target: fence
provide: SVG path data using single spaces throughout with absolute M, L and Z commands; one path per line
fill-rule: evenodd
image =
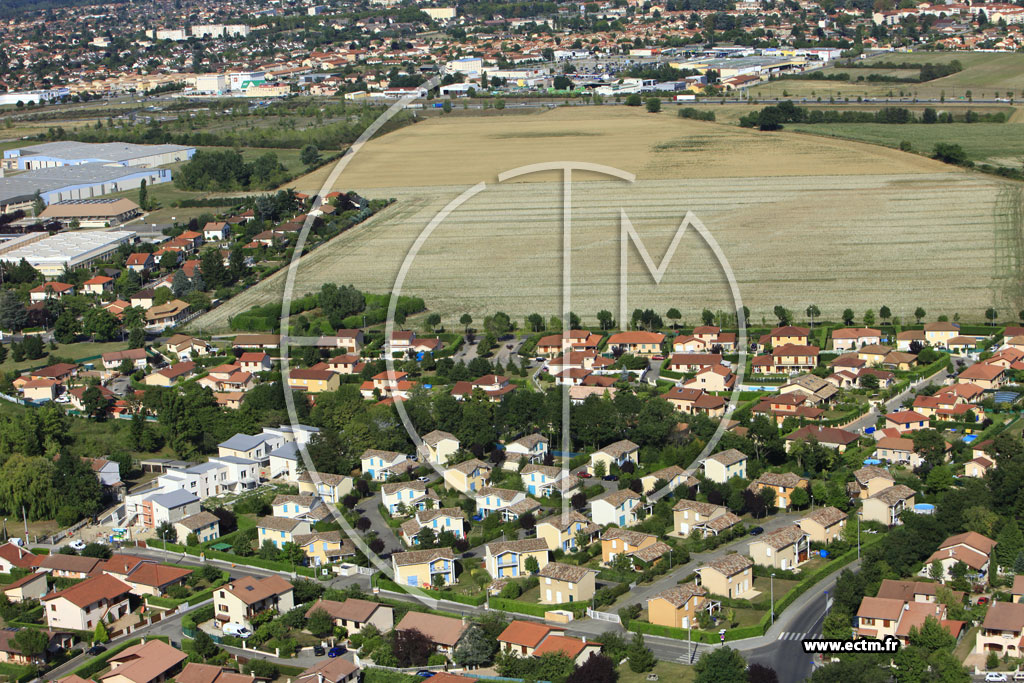
M 617 614 L 605 612 L 596 611 L 592 609 L 588 608 L 586 612 L 587 617 L 600 621 L 604 621 L 619 624 L 621 624 L 621 619 Z

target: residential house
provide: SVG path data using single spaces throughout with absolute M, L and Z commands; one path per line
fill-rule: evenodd
M 407 631 L 416 630 L 429 638 L 438 651 L 450 656 L 469 627 L 470 623 L 466 620 L 413 611 L 409 611 L 394 628 L 399 631 Z M 420 553 L 428 553 L 436 551 L 414 551 Z
M 295 678 L 299 681 L 309 681 L 314 680 L 318 683 L 358 683 L 361 679 L 362 670 L 354 663 L 341 657 L 336 657 L 323 660 L 307 668 Z M 178 683 L 187 683 L 179 679 Z
M 522 482 L 529 494 L 541 497 L 548 497 L 557 494 L 563 497 L 571 497 L 580 486 L 580 479 L 561 467 L 532 464 L 528 464 L 520 472 Z
M 369 474 L 374 481 L 385 481 L 392 476 L 400 475 L 412 470 L 416 465 L 413 456 L 395 452 L 372 449 L 367 449 L 361 457 L 361 471 L 365 474 Z
M 712 418 L 720 418 L 724 415 L 726 404 L 725 398 L 721 396 L 710 394 L 699 388 L 676 386 L 661 396 L 678 411 L 687 414 L 702 414 Z
M 39 567 L 41 562 L 45 558 L 42 556 L 38 556 L 28 550 L 13 542 L 9 541 L 0 546 L 0 572 L 10 574 L 14 569 L 33 570 Z
M 730 367 L 720 364 L 705 367 L 697 371 L 695 376 L 683 382 L 683 387 L 688 388 L 700 389 L 706 392 L 723 392 L 731 390 L 735 384 L 736 378 Z
M 443 477 L 446 488 L 456 490 L 464 494 L 468 495 L 487 486 L 489 482 L 492 466 L 476 458 L 472 459 L 458 463 L 445 469 Z
M 131 587 L 132 594 L 140 596 L 164 596 L 171 587 L 184 586 L 187 579 L 192 574 L 192 570 L 163 564 L 129 555 L 115 554 L 100 566 L 99 570 L 119 579 Z
M 733 477 L 746 478 L 747 456 L 733 447 L 724 451 L 710 455 L 701 464 L 705 475 L 708 479 L 717 483 L 725 483 Z
M 755 564 L 783 570 L 794 570 L 809 559 L 809 535 L 796 525 L 789 525 L 771 532 L 766 533 L 759 537 L 749 545 L 748 551 Z
M 883 437 L 876 442 L 874 458 L 895 465 L 900 465 L 916 470 L 925 460 L 915 451 L 913 440 L 905 437 Z
M 996 467 L 995 461 L 983 456 L 978 456 L 965 464 L 964 476 L 979 478 L 984 478 L 988 472 Z
M 349 634 L 359 633 L 368 625 L 374 626 L 379 633 L 388 633 L 394 628 L 394 611 L 391 606 L 376 602 L 353 598 L 348 598 L 343 602 L 328 600 L 319 600 L 310 607 L 305 614 L 307 618 L 314 612 L 321 608 L 333 619 L 336 626 L 347 630 Z
M 709 522 L 719 517 L 729 514 L 728 510 L 725 506 L 693 500 L 680 499 L 673 507 L 673 525 L 674 531 L 684 536 L 688 536 L 695 531 L 701 531 L 705 537 L 711 535 L 707 527 Z
M 510 469 L 514 467 L 514 471 L 518 471 L 519 462 L 524 458 L 530 463 L 541 463 L 548 454 L 549 444 L 548 438 L 538 433 L 534 433 L 520 438 L 506 445 L 505 450 L 506 457 L 503 469 Z
M 558 354 L 569 351 L 596 351 L 602 339 L 603 335 L 586 330 L 570 330 L 564 334 L 556 334 L 544 336 L 538 341 L 536 349 L 538 356 L 553 357 Z
M 790 472 L 780 473 L 764 472 L 750 484 L 749 489 L 758 492 L 768 489 L 774 492 L 775 506 L 781 509 L 786 509 L 790 506 L 793 493 L 798 487 L 807 491 L 810 482 L 805 478 Z
M 465 538 L 465 516 L 461 508 L 452 507 L 450 508 L 432 508 L 416 511 L 412 518 L 403 523 L 400 528 L 402 540 L 409 546 L 419 545 L 420 541 L 418 536 L 423 529 L 430 529 L 433 533 L 435 538 L 443 532 L 450 532 L 456 539 Z
M 752 568 L 754 563 L 748 557 L 734 553 L 730 553 L 711 561 L 696 570 L 701 584 L 709 594 L 722 596 L 727 598 L 752 599 L 759 594 L 753 587 L 754 577 Z
M 22 577 L 3 587 L 3 591 L 8 600 L 12 602 L 22 602 L 26 600 L 40 600 L 49 592 L 46 572 L 36 571 Z
M 315 567 L 331 564 L 342 561 L 347 557 L 353 557 L 356 553 L 355 545 L 348 539 L 343 538 L 339 530 L 332 531 L 314 531 L 309 534 L 300 534 L 293 537 L 293 541 L 305 554 L 307 565 Z
M 840 539 L 848 517 L 846 513 L 832 506 L 825 506 L 811 512 L 797 522 L 800 527 L 808 536 L 811 542 L 828 543 Z
M 595 578 L 598 571 L 589 568 L 557 562 L 549 562 L 538 574 L 540 585 L 539 604 L 559 604 L 577 602 L 588 602 L 593 598 L 596 588 Z
M 99 559 L 89 557 L 56 553 L 41 558 L 38 568 L 57 578 L 84 579 L 91 575 L 100 563 Z
M 818 347 L 807 345 L 785 344 L 781 346 L 773 347 L 771 353 L 755 357 L 752 361 L 752 369 L 755 374 L 790 374 L 803 371 L 811 371 L 817 366 L 820 351 Z
M 50 281 L 29 290 L 31 303 L 37 303 L 51 299 L 59 300 L 66 296 L 75 294 L 75 287 L 70 284 L 54 281 Z
M 298 486 L 300 494 L 312 494 L 321 498 L 324 502 L 335 505 L 341 502 L 344 496 L 353 491 L 353 478 L 349 476 L 319 472 L 314 474 L 304 470 L 298 477 Z
M 561 549 L 567 552 L 574 552 L 580 547 L 578 539 L 589 545 L 600 531 L 600 527 L 578 511 L 571 510 L 565 513 L 553 515 L 537 523 L 536 532 L 538 538 L 543 538 L 547 543 L 549 550 Z
M 832 383 L 813 374 L 807 373 L 795 377 L 779 388 L 779 394 L 787 394 L 792 393 L 802 395 L 808 405 L 818 405 L 831 402 L 838 392 L 838 388 Z
M 98 623 L 117 619 L 125 615 L 130 611 L 129 598 L 131 587 L 115 577 L 105 574 L 99 574 L 59 591 L 51 592 L 41 599 L 44 610 L 47 626 L 54 629 L 68 629 L 84 631 L 92 631 Z
M 359 354 L 364 346 L 364 335 L 361 329 L 340 329 L 336 331 L 336 348 L 347 354 Z
M 810 328 L 788 325 L 775 328 L 766 334 L 761 336 L 758 341 L 758 346 L 759 350 L 763 350 L 769 346 L 773 347 L 785 345 L 789 344 L 794 345 L 807 345 L 809 341 Z
M 888 636 L 895 638 L 899 620 L 906 605 L 905 601 L 897 599 L 865 596 L 862 600 L 856 616 L 856 632 L 858 636 L 882 639 Z
M 471 381 L 459 381 L 454 384 L 450 394 L 458 400 L 464 400 L 473 396 L 474 392 L 479 390 L 492 402 L 500 402 L 510 393 L 515 390 L 516 386 L 508 377 L 494 374 L 488 374 Z
M 542 537 L 517 540 L 486 543 L 484 557 L 485 567 L 490 576 L 496 579 L 515 578 L 529 575 L 529 571 L 526 566 L 527 560 L 532 557 L 537 562 L 538 570 L 544 568 L 549 561 L 549 549 L 546 541 Z
M 242 371 L 254 374 L 261 372 L 270 372 L 273 368 L 273 363 L 269 354 L 263 351 L 252 351 L 248 352 L 244 352 L 238 359 L 239 366 Z
M 619 556 L 629 557 L 636 552 L 661 543 L 656 535 L 620 528 L 609 528 L 600 535 L 602 555 L 602 565 L 609 565 Z
M 178 299 L 174 299 L 165 304 L 153 306 L 146 311 L 145 317 L 147 330 L 153 332 L 161 332 L 181 322 L 190 314 L 191 310 L 188 303 Z
M 207 341 L 183 334 L 174 334 L 167 340 L 166 345 L 168 354 L 176 357 L 179 361 L 185 361 L 190 360 L 198 356 L 205 356 L 210 355 L 213 351 L 212 345 Z
M 672 493 L 682 486 L 693 488 L 698 486 L 698 480 L 676 465 L 672 465 L 642 476 L 641 481 L 643 488 L 643 492 L 646 496 L 663 487 Z M 658 487 L 658 482 L 663 482 L 662 486 Z
M 994 391 L 998 389 L 1007 382 L 1007 370 L 999 365 L 983 363 L 977 363 L 962 370 L 957 377 L 957 383 L 971 383 L 976 385 L 987 391 Z
M 261 578 L 247 576 L 239 578 L 221 586 L 214 591 L 215 619 L 220 625 L 231 623 L 253 628 L 251 619 L 257 614 L 268 609 L 273 609 L 282 614 L 294 608 L 294 594 L 292 584 L 281 576 L 272 575 Z
M 855 443 L 859 438 L 858 434 L 843 429 L 832 427 L 823 427 L 816 425 L 805 425 L 785 437 L 787 452 L 796 442 L 814 442 L 834 449 L 841 454 L 846 448 Z
M 892 486 L 894 482 L 892 475 L 885 469 L 872 465 L 868 465 L 853 472 L 853 481 L 847 487 L 852 497 L 864 499 Z
M 862 500 L 862 518 L 866 521 L 874 521 L 887 526 L 893 526 L 901 523 L 899 518 L 904 510 L 913 510 L 915 495 L 914 490 L 904 485 L 893 485 Z
M 203 511 L 177 521 L 174 525 L 179 541 L 184 541 L 190 534 L 195 534 L 200 544 L 220 538 L 219 518 L 207 511 Z
M 391 558 L 394 579 L 399 585 L 420 586 L 418 587 L 446 586 L 455 583 L 455 559 L 451 548 L 439 548 L 428 550 L 419 550 L 393 553 Z
M 886 428 L 894 428 L 901 433 L 910 432 L 929 428 L 929 419 L 925 416 L 913 410 L 903 410 L 885 414 Z
M 1024 635 L 1024 603 L 995 601 L 988 606 L 980 631 L 977 634 L 974 652 L 979 655 L 986 655 L 990 652 L 994 652 L 999 656 L 1006 656 L 1012 658 L 1020 657 L 1022 653 L 1021 642 Z
M 496 512 L 501 515 L 503 520 L 508 521 L 516 519 L 525 512 L 532 512 L 541 506 L 538 502 L 528 497 L 522 491 L 486 486 L 476 492 L 475 500 L 477 512 L 483 517 Z
M 337 391 L 340 386 L 340 376 L 330 370 L 311 368 L 299 368 L 288 371 L 288 383 L 290 390 L 303 391 L 312 394 Z
M 550 653 L 557 653 L 565 656 L 573 662 L 575 666 L 580 667 L 593 656 L 601 652 L 601 643 L 560 635 L 548 635 L 534 651 L 534 657 L 540 657 Z
M 114 279 L 110 277 L 102 275 L 97 275 L 83 282 L 83 293 L 100 296 L 113 289 Z
M 261 548 L 268 542 L 279 549 L 288 543 L 293 543 L 295 536 L 309 534 L 311 529 L 309 522 L 303 520 L 270 516 L 264 516 L 257 519 L 258 544 Z
M 970 572 L 979 580 L 989 575 L 992 552 L 997 542 L 973 531 L 969 531 L 948 537 L 931 556 L 929 556 L 920 572 L 921 576 L 930 577 L 931 564 L 937 561 L 943 570 L 940 582 L 952 581 L 952 568 L 959 562 L 966 564 Z
M 959 326 L 953 323 L 945 322 L 926 323 L 923 329 L 926 343 L 932 346 L 945 347 L 948 340 L 960 335 Z
M 207 222 L 203 228 L 203 239 L 207 241 L 223 241 L 228 239 L 231 234 L 231 225 L 225 221 Z
M 639 464 L 639 446 L 631 441 L 627 440 L 620 440 L 595 452 L 590 455 L 589 462 L 587 469 L 590 474 L 595 474 L 598 463 L 603 463 L 605 473 L 611 473 L 613 466 L 620 468 L 627 462 L 631 462 L 635 466 Z
M 144 378 L 144 383 L 149 386 L 159 386 L 168 387 L 172 386 L 177 382 L 190 378 L 196 372 L 196 364 L 191 361 L 184 361 L 161 369 L 154 372 Z
M 442 466 L 446 465 L 448 459 L 452 456 L 459 450 L 460 444 L 458 438 L 451 434 L 440 430 L 433 430 L 422 437 L 424 459 L 428 462 L 437 465 Z
M 705 609 L 708 602 L 706 589 L 698 584 L 686 583 L 660 593 L 647 600 L 648 620 L 651 624 L 685 629 L 692 628 L 697 622 L 697 615 Z
M 401 514 L 404 509 L 408 515 L 417 510 L 424 510 L 434 506 L 440 500 L 436 493 L 429 489 L 424 481 L 408 481 L 406 482 L 387 482 L 381 485 L 381 502 L 388 511 L 390 515 L 395 516 Z
M 109 372 L 119 371 L 125 360 L 129 361 L 133 369 L 137 370 L 145 368 L 149 361 L 147 351 L 143 348 L 110 352 L 102 354 L 101 359 L 104 369 Z
M 833 345 L 833 349 L 841 351 L 855 350 L 867 345 L 879 344 L 881 341 L 881 331 L 877 329 L 864 327 L 865 328 L 844 328 L 833 330 L 831 334 Z
M 182 651 L 161 640 L 156 639 L 144 640 L 144 641 L 117 652 L 108 658 L 109 672 L 98 676 L 100 683 L 160 683 L 173 677 L 188 656 Z
M 562 627 L 524 620 L 512 620 L 498 637 L 497 641 L 502 651 L 524 657 L 535 656 L 535 651 L 548 636 L 555 635 L 564 635 L 565 631 Z
M 698 353 L 685 353 L 683 354 L 674 354 L 669 358 L 668 365 L 668 369 L 673 372 L 682 373 L 694 373 L 717 366 L 721 366 L 722 362 L 722 354 Z
M 661 353 L 665 335 L 653 332 L 635 331 L 628 331 L 611 335 L 608 340 L 607 346 L 610 350 L 621 349 L 626 353 L 649 357 Z
M 607 491 L 589 501 L 591 516 L 592 521 L 599 526 L 613 524 L 623 527 L 631 526 L 641 521 L 638 508 L 641 504 L 641 496 L 628 488 L 616 491 Z

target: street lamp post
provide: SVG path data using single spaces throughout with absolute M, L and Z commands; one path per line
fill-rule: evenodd
M 775 573 L 770 573 L 770 588 L 771 622 L 774 626 L 775 613 L 774 609 L 774 587 L 773 582 Z
M 859 561 L 860 559 L 861 548 L 860 543 L 860 523 L 861 515 L 859 510 L 857 513 L 857 557 Z

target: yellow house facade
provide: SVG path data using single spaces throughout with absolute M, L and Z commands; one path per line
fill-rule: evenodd
M 429 550 L 419 550 L 395 553 L 392 556 L 392 567 L 396 584 L 428 588 L 435 586 L 447 586 L 455 583 L 455 559 L 451 548 L 438 548 Z

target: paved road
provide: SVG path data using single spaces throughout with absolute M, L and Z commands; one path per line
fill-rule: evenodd
M 396 534 L 386 522 L 378 506 L 379 496 L 375 496 L 362 501 L 356 511 L 369 519 L 371 523 L 370 530 L 376 532 L 378 536 L 384 543 L 384 551 L 380 554 L 386 558 L 393 552 L 404 550 L 404 546 Z

